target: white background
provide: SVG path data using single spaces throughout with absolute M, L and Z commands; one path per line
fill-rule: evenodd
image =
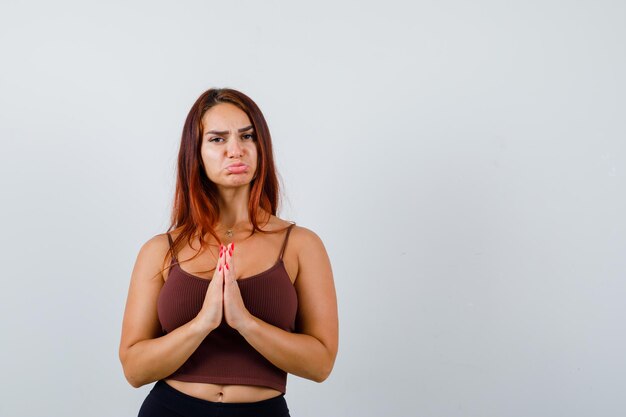
M 625 214 L 626 7 L 622 1 L 354 1 L 332 2 L 245 1 L 143 2 L 2 1 L 0 8 L 0 181 L 2 204 L 0 320 L 2 385 L 0 407 L 1 416 L 135 416 L 152 383 L 135 390 L 125 380 L 118 355 L 122 317 L 132 268 L 141 244 L 167 228 L 174 188 L 176 157 L 185 116 L 196 98 L 209 87 L 231 87 L 247 93 L 261 107 L 271 128 L 284 199 L 279 215 L 314 231 L 323 239 L 332 261 L 340 312 L 340 349 L 333 373 L 322 385 L 289 375 L 286 397 L 293 416 L 622 416 L 626 412 L 625 261 Z

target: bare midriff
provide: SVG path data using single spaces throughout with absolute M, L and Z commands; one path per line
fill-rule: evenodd
M 227 384 L 223 385 L 219 384 L 189 382 L 170 379 L 163 380 L 173 388 L 190 396 L 213 402 L 236 403 L 261 401 L 281 395 L 280 391 L 268 387 L 245 385 L 231 385 Z

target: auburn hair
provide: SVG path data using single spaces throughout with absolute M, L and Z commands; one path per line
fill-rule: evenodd
M 261 111 L 255 102 L 242 92 L 228 88 L 211 88 L 200 95 L 191 108 L 186 118 L 183 129 L 177 162 L 177 171 L 176 184 L 169 227 L 166 232 L 175 231 L 179 234 L 174 240 L 173 248 L 168 253 L 174 258 L 178 248 L 185 239 L 189 245 L 194 238 L 200 239 L 200 249 L 192 259 L 196 257 L 208 243 L 204 238 L 211 234 L 219 244 L 221 240 L 214 230 L 214 226 L 220 217 L 218 188 L 206 175 L 201 156 L 201 149 L 203 133 L 202 118 L 205 113 L 217 104 L 230 103 L 236 106 L 246 113 L 253 126 L 257 151 L 257 170 L 251 184 L 248 208 L 249 218 L 253 227 L 251 235 L 258 231 L 264 233 L 277 233 L 285 229 L 270 231 L 263 230 L 258 226 L 257 211 L 259 207 L 276 216 L 279 203 L 279 185 L 273 155 L 271 136 L 267 123 Z

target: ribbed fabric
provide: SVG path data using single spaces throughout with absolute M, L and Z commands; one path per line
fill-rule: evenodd
M 167 378 L 183 381 L 223 384 L 237 384 L 267 386 L 285 393 L 287 374 L 266 359 L 223 319 L 219 327 L 215 329 L 204 339 L 196 350 L 181 367 Z M 252 315 L 266 322 L 289 332 L 294 332 L 298 302 L 296 291 L 287 274 L 282 258 L 292 225 L 288 230 L 278 259 L 275 265 L 265 271 L 250 277 L 239 279 L 238 283 L 244 304 Z M 181 269 L 175 257 L 171 257 L 173 265 L 159 295 L 157 305 L 158 315 L 164 335 L 187 323 L 197 316 L 202 306 L 210 280 L 192 275 Z

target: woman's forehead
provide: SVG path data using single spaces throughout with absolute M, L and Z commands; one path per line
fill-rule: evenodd
M 236 128 L 242 128 L 251 125 L 250 120 L 246 113 L 235 105 L 228 103 L 221 103 L 214 106 L 205 112 L 201 119 L 203 127 L 206 129 L 217 130 L 229 130 L 231 127 Z

